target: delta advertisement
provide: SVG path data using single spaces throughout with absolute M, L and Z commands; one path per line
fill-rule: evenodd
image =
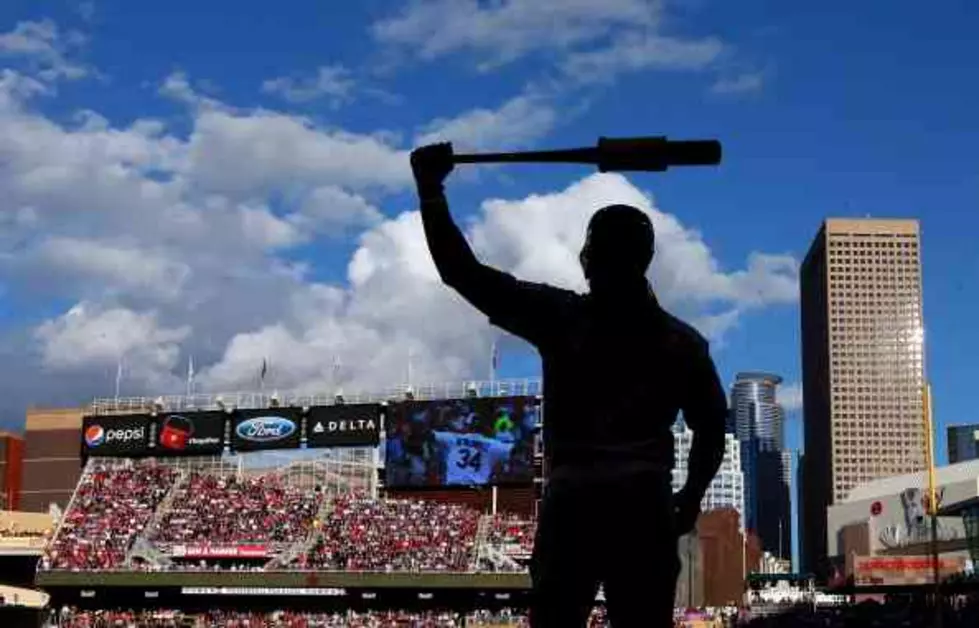
M 148 452 L 150 419 L 146 414 L 135 415 L 90 416 L 83 418 L 82 431 L 82 456 L 118 456 L 127 457 L 144 455 Z
M 300 444 L 302 413 L 301 408 L 271 408 L 269 409 L 254 409 L 240 410 L 235 413 L 231 432 L 232 448 L 236 451 L 255 451 L 277 449 L 298 449 Z
M 218 411 L 205 411 L 203 412 L 173 413 L 158 415 L 155 420 L 154 455 L 209 455 L 220 454 L 224 447 L 226 413 Z
M 312 448 L 335 447 L 370 447 L 378 445 L 380 439 L 381 407 L 377 404 L 345 404 L 329 406 L 319 406 L 311 408 L 307 416 L 307 447 Z

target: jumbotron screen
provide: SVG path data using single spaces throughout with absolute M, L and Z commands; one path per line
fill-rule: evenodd
M 508 398 L 481 398 L 402 402 L 391 408 L 386 425 L 385 485 L 392 488 L 453 487 L 528 484 L 533 482 L 534 434 L 539 421 L 540 401 L 534 397 L 512 397 Z

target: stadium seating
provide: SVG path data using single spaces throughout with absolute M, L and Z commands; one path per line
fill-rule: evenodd
M 231 627 L 280 626 L 286 628 L 438 628 L 454 628 L 458 626 L 477 626 L 501 628 L 526 628 L 529 624 L 525 614 L 515 610 L 490 611 L 478 610 L 465 614 L 429 611 L 401 611 L 344 612 L 340 613 L 277 611 L 271 612 L 217 611 L 195 614 L 172 610 L 134 611 L 130 610 L 92 611 L 76 609 L 66 609 L 51 619 L 63 628 L 99 628 L 103 626 L 160 626 Z M 608 625 L 601 610 L 595 609 L 588 628 L 597 628 Z
M 513 515 L 498 515 L 490 518 L 490 525 L 487 533 L 486 542 L 492 545 L 510 549 L 511 553 L 519 553 L 528 554 L 532 551 L 536 527 L 536 523 Z
M 308 532 L 321 504 L 322 493 L 306 491 L 288 485 L 272 474 L 240 479 L 233 477 L 194 472 L 179 488 L 168 511 L 150 540 L 161 548 L 176 543 L 206 543 L 214 545 L 232 545 L 258 543 L 281 547 L 303 538 Z
M 321 536 L 307 554 L 299 559 L 300 568 L 336 570 L 377 571 L 467 571 L 472 565 L 480 514 L 476 511 L 462 506 L 432 502 L 404 500 L 375 500 L 351 497 L 339 497 L 334 501 L 330 515 L 323 523 Z
M 118 568 L 123 565 L 129 546 L 150 520 L 157 506 L 170 489 L 176 476 L 175 470 L 149 462 L 142 462 L 114 468 L 96 466 L 81 479 L 69 511 L 65 514 L 59 531 L 41 559 L 41 568 L 79 570 L 106 570 Z

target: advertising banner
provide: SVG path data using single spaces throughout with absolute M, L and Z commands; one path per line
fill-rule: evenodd
M 172 550 L 171 555 L 176 558 L 199 559 L 222 559 L 245 558 L 268 558 L 268 548 L 263 545 L 210 546 L 206 545 L 175 545 Z
M 534 397 L 488 397 L 476 398 L 402 402 L 389 409 L 386 421 L 385 485 L 394 488 L 477 487 L 495 485 L 530 485 L 534 474 L 533 460 L 535 436 L 540 420 L 540 402 Z
M 369 447 L 378 445 L 380 439 L 381 407 L 377 404 L 344 404 L 339 405 L 311 407 L 307 416 L 307 447 L 313 448 L 328 447 Z
M 115 456 L 124 457 L 145 455 L 148 451 L 150 416 L 145 414 L 132 415 L 90 416 L 82 418 L 82 451 L 84 456 Z
M 930 556 L 854 556 L 852 558 L 852 574 L 855 585 L 910 585 L 931 583 L 933 579 L 934 559 Z M 943 579 L 963 572 L 966 566 L 965 557 L 940 557 L 938 565 L 940 578 Z
M 171 413 L 158 415 L 155 419 L 154 455 L 197 455 L 220 454 L 224 446 L 226 413 L 218 411 Z
M 301 408 L 243 409 L 235 412 L 231 431 L 232 447 L 235 451 L 251 451 L 298 448 L 300 444 L 300 428 L 302 417 Z

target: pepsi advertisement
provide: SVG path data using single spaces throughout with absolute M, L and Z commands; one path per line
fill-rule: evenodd
M 202 412 L 170 413 L 157 416 L 155 422 L 154 455 L 209 455 L 220 454 L 224 447 L 226 413 L 218 411 Z
M 344 405 L 320 406 L 310 408 L 307 418 L 307 448 L 333 447 L 372 447 L 378 445 L 380 440 L 381 409 L 379 404 L 342 404 Z
M 279 449 L 300 448 L 300 428 L 302 417 L 302 410 L 298 408 L 241 409 L 235 413 L 231 431 L 232 447 L 235 451 L 253 451 Z
M 124 457 L 145 455 L 148 451 L 150 421 L 148 415 L 113 415 L 109 416 L 91 416 L 82 418 L 82 456 L 120 456 Z
M 513 397 L 509 398 L 479 398 L 400 403 L 390 408 L 386 422 L 385 485 L 392 488 L 422 488 L 479 487 L 497 485 L 527 485 L 533 483 L 534 473 L 533 459 L 535 434 L 539 423 L 541 405 L 537 397 Z

